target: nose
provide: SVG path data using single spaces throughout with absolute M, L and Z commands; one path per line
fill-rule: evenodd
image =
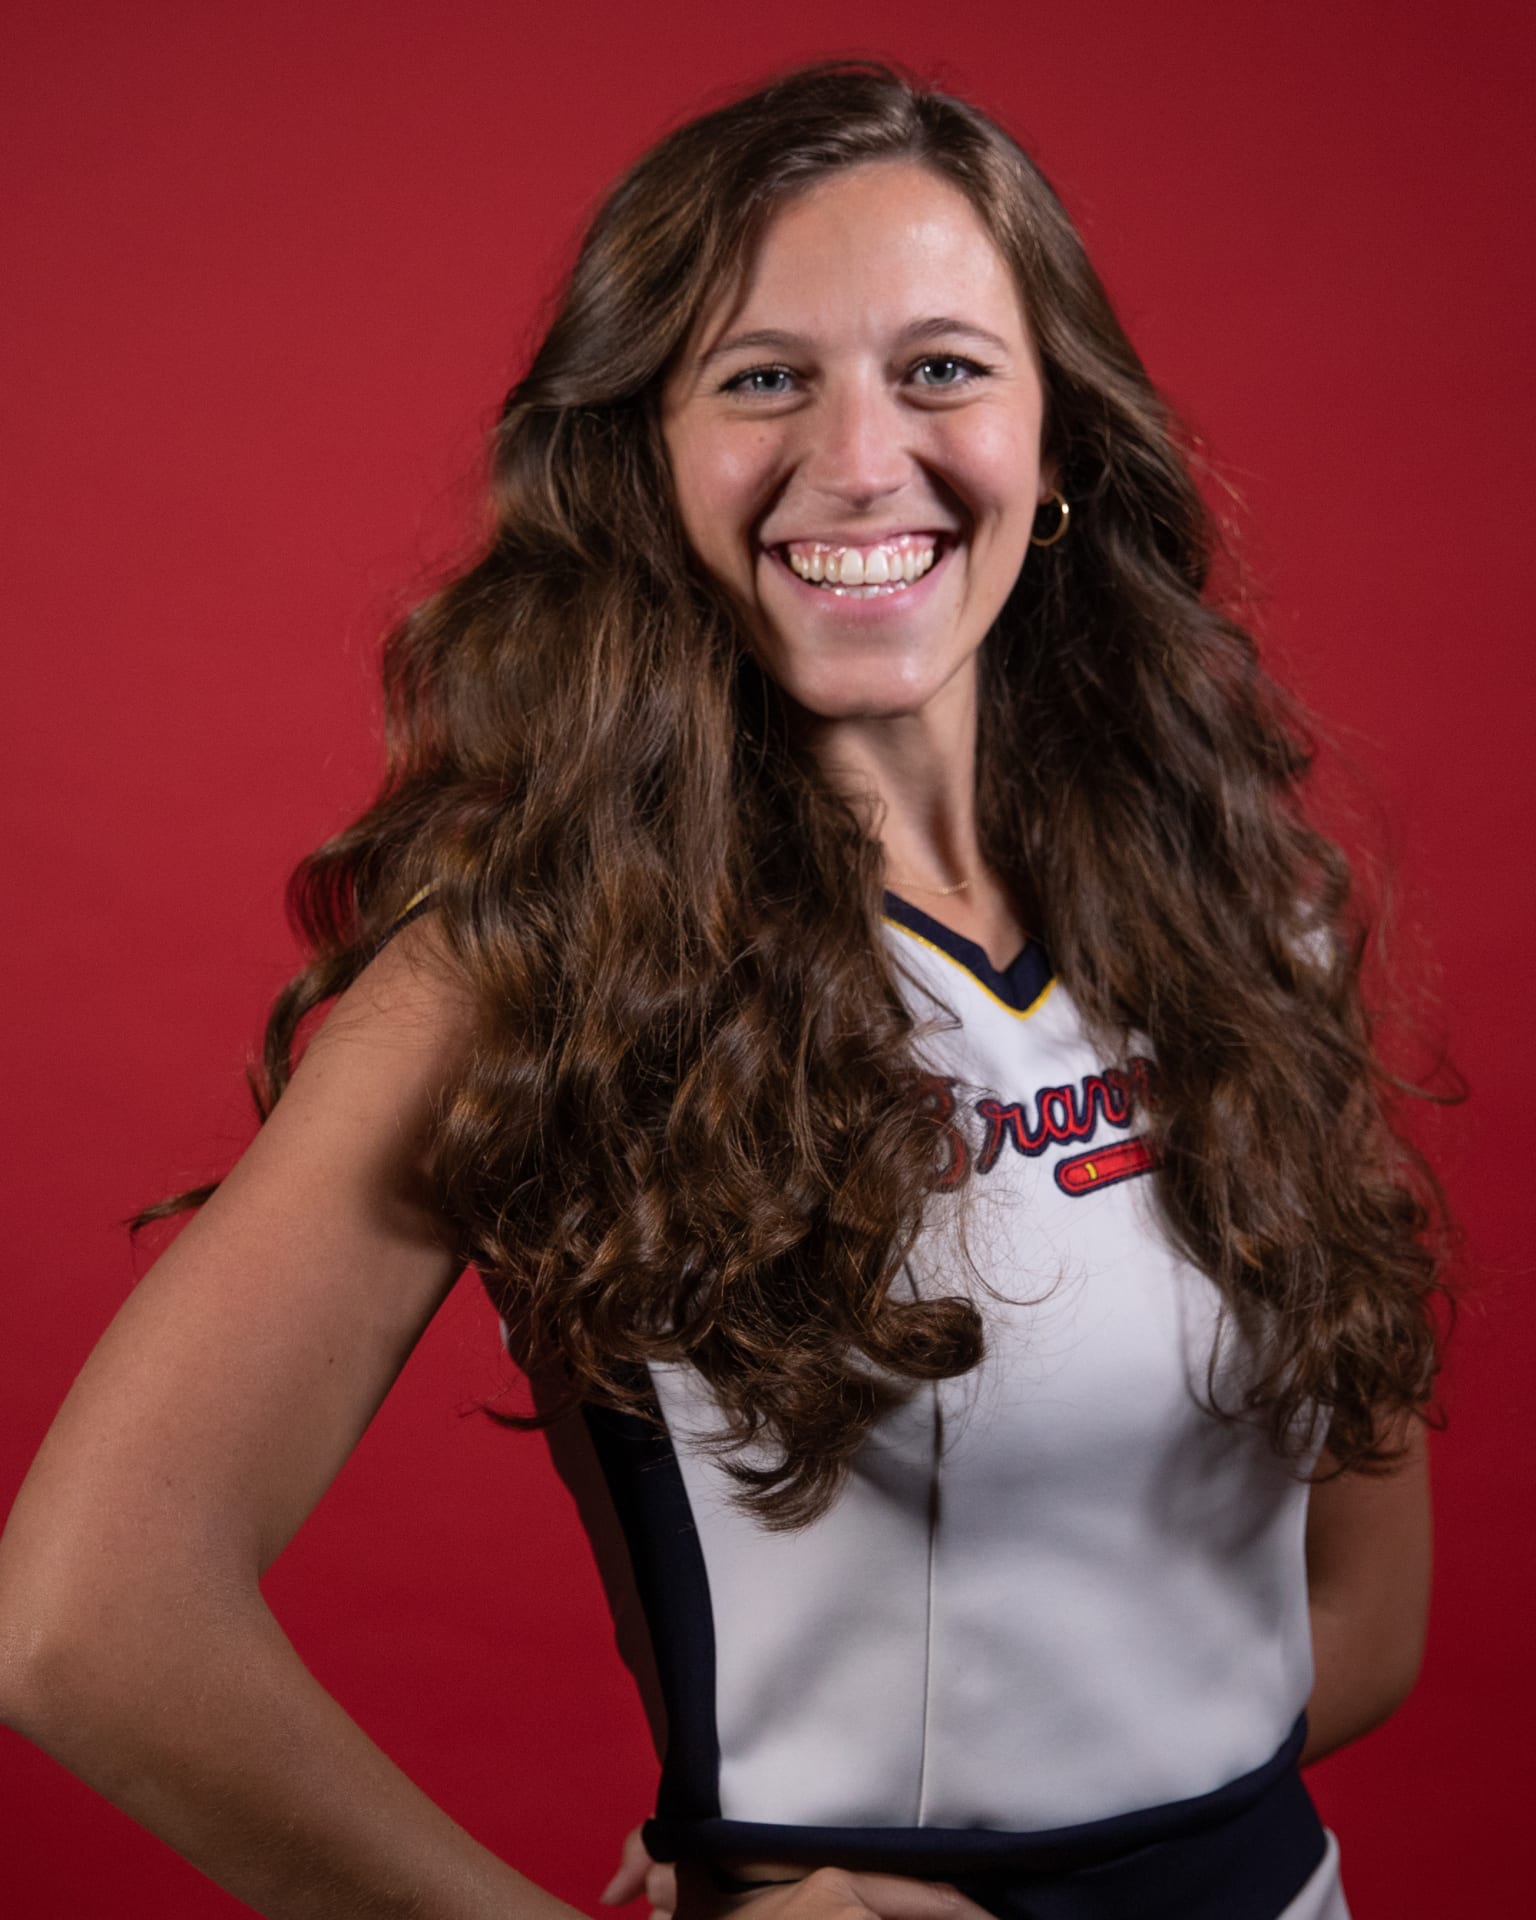
M 851 511 L 867 510 L 905 484 L 912 471 L 912 455 L 906 443 L 910 423 L 881 383 L 851 380 L 828 387 L 804 417 L 806 437 L 802 461 L 802 479 L 806 485 Z

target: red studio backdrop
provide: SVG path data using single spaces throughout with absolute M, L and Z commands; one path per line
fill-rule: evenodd
M 7 1297 L 0 1417 L 0 1498 L 7 1504 L 71 1377 L 143 1266 L 118 1224 L 137 1204 L 228 1165 L 251 1131 L 241 1074 L 269 998 L 296 962 L 279 897 L 290 865 L 365 802 L 378 765 L 377 636 L 468 523 L 482 435 L 597 194 L 662 129 L 723 90 L 814 54 L 883 51 L 992 108 L 1032 147 L 1079 220 L 1134 339 L 1225 475 L 1269 657 L 1325 718 L 1359 794 L 1354 817 L 1397 864 L 1403 956 L 1430 1041 L 1444 1040 L 1473 1097 L 1421 1123 L 1465 1227 L 1464 1310 L 1446 1374 L 1450 1429 L 1433 1443 L 1438 1562 L 1431 1644 L 1419 1690 L 1389 1725 L 1312 1772 L 1358 1918 L 1515 1912 L 1527 1891 L 1533 1471 L 1524 1391 L 1533 1357 L 1526 1073 L 1529 883 L 1528 369 L 1515 337 L 1531 311 L 1528 9 L 1437 0 L 1233 7 L 1206 0 L 932 6 L 792 0 L 749 13 L 692 0 L 629 9 L 484 2 L 54 4 L 12 9 L 4 29 L 6 505 Z M 613 1649 L 594 1568 L 540 1440 L 503 1431 L 474 1409 L 509 1384 L 488 1310 L 469 1281 L 454 1293 L 364 1443 L 267 1583 L 276 1613 L 318 1676 L 406 1770 L 488 1846 L 589 1912 L 655 1782 L 641 1715 Z M 0 1733 L 0 1909 L 11 1915 L 214 1916 L 244 1910 L 18 1738 Z

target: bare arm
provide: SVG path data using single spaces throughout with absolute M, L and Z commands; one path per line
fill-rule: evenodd
M 1378 1726 L 1404 1702 L 1418 1675 L 1426 1634 L 1431 1578 L 1431 1511 L 1424 1427 L 1415 1419 L 1406 1428 L 1408 1454 L 1393 1474 L 1380 1478 L 1348 1474 L 1311 1490 L 1306 1543 L 1315 1682 L 1308 1708 L 1309 1735 L 1301 1763 L 1308 1764 Z
M 82 1370 L 24 1483 L 0 1546 L 0 1707 L 3 1717 L 233 1893 L 269 1917 L 420 1916 L 424 1920 L 568 1920 L 572 1911 L 484 1850 L 403 1776 L 306 1671 L 263 1601 L 258 1584 L 354 1447 L 457 1273 L 443 1234 L 422 1196 L 421 1155 L 432 1104 L 468 1041 L 469 1008 L 441 965 L 430 920 L 407 928 L 331 1011 L 268 1123 L 222 1187 L 139 1284 Z

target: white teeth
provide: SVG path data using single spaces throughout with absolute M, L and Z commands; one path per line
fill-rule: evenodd
M 852 592 L 862 597 L 901 590 L 924 576 L 935 564 L 935 546 L 881 545 L 865 550 L 852 547 L 830 547 L 817 543 L 805 543 L 812 546 L 811 552 L 782 549 L 789 564 L 800 578 L 842 594 Z

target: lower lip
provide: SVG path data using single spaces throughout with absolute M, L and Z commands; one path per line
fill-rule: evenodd
M 866 594 L 855 591 L 841 593 L 805 581 L 791 568 L 779 549 L 769 549 L 770 557 L 784 577 L 806 602 L 841 620 L 880 620 L 920 608 L 931 595 L 934 581 L 946 570 L 957 543 L 948 542 L 940 549 L 932 566 L 918 580 L 893 590 Z

